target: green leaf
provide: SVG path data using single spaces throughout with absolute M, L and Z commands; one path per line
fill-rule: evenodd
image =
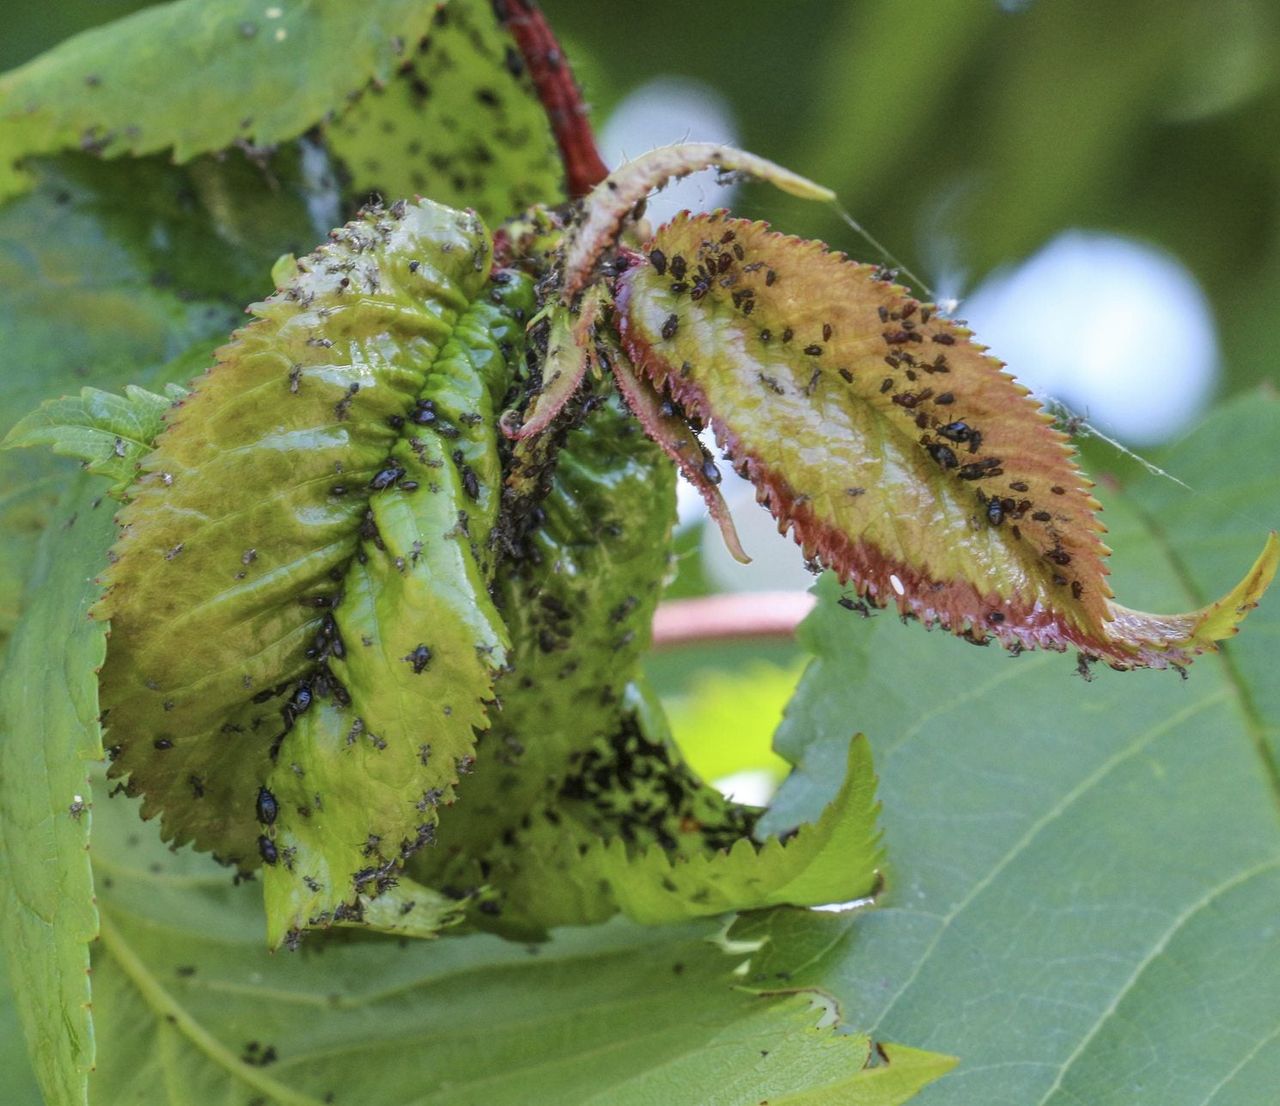
M 521 348 L 520 316 L 531 298 L 530 280 L 510 274 L 487 295 L 488 236 L 476 218 L 424 201 L 370 210 L 297 266 L 297 280 L 254 310 L 259 320 L 240 332 L 174 413 L 131 492 L 99 616 L 112 618 L 112 638 L 102 682 L 116 774 L 146 796 L 145 815 L 163 814 L 166 835 L 216 850 L 243 869 L 266 861 L 269 932 L 273 944 L 299 928 L 351 917 L 360 896 L 388 889 L 405 857 L 432 838 L 437 810 L 472 760 L 472 745 L 505 652 L 505 634 L 488 597 L 487 537 L 499 503 L 495 416 Z
M 148 1101 L 167 1089 L 193 1105 L 264 1098 L 285 1103 L 410 1102 L 577 1106 L 663 1102 L 721 1106 L 823 1102 L 889 1106 L 942 1073 L 953 1061 L 885 1044 L 886 1068 L 865 1036 L 848 1032 L 828 998 L 774 977 L 800 971 L 785 948 L 771 946 L 769 918 L 786 928 L 787 910 L 757 918 L 749 941 L 720 941 L 713 923 L 654 928 L 623 923 L 559 933 L 547 944 L 529 947 L 479 935 L 428 943 L 330 936 L 304 946 L 315 955 L 271 956 L 261 947 L 257 897 L 189 850 L 172 853 L 134 819 L 133 804 L 114 799 L 96 815 L 94 852 L 103 922 L 93 960 L 99 1063 L 89 1086 L 93 1103 Z M 771 979 L 755 980 L 749 964 L 768 950 Z
M 164 423 L 164 411 L 186 393 L 180 388 L 172 387 L 167 396 L 157 395 L 135 385 L 127 385 L 124 397 L 92 388 L 83 388 L 78 396 L 46 401 L 38 410 L 16 424 L 0 442 L 0 448 L 49 446 L 55 454 L 77 458 L 89 472 L 111 479 L 110 495 L 120 499 L 136 475 L 139 462 L 151 449 Z
M 639 369 L 694 416 L 708 420 L 733 463 L 756 484 L 761 500 L 806 552 L 880 605 L 894 601 L 902 613 L 980 641 L 992 636 L 1015 648 L 1073 648 L 1122 668 L 1179 666 L 1230 635 L 1267 586 L 1280 562 L 1280 540 L 1273 534 L 1245 578 L 1219 600 L 1182 615 L 1151 615 L 1112 603 L 1095 501 L 1049 417 L 963 327 L 916 300 L 870 265 L 857 265 L 821 245 L 772 233 L 766 225 L 716 214 L 680 217 L 653 236 L 644 258 L 622 277 L 618 303 L 624 346 Z
M 880 911 L 828 922 L 821 942 L 838 966 L 798 974 L 800 986 L 820 980 L 846 1001 L 852 1020 L 886 1036 L 962 1056 L 959 1070 L 920 1098 L 921 1106 L 983 1102 L 1165 1106 L 1269 1100 L 1280 1061 L 1280 930 L 1274 924 L 1280 881 L 1274 644 L 1280 622 L 1274 600 L 1264 600 L 1248 630 L 1180 683 L 1149 673 L 1118 676 L 1103 669 L 1089 685 L 1073 680 L 1069 662 L 1046 654 L 1009 659 L 991 651 L 959 651 L 883 619 L 867 622 L 841 609 L 829 579 L 802 637 L 817 656 L 778 736 L 779 751 L 800 765 L 769 816 L 784 825 L 823 802 L 844 744 L 819 737 L 836 720 L 864 728 L 876 750 L 892 872 Z M 1221 585 L 1261 525 L 1280 517 L 1280 479 L 1257 464 L 1280 433 L 1280 402 L 1258 394 L 1225 406 L 1162 461 L 1197 489 L 1191 494 L 1151 475 L 1108 500 L 1107 516 L 1118 547 L 1116 575 L 1146 603 L 1197 603 Z M 1177 530 L 1185 555 L 1173 552 L 1167 535 Z
M 176 0 L 77 35 L 0 79 L 0 199 L 28 187 L 31 179 L 16 164 L 33 155 L 79 149 L 107 157 L 171 150 L 176 163 L 238 144 L 265 147 L 297 137 L 371 82 L 387 82 L 404 51 L 427 31 L 434 7 L 416 0 L 376 0 L 356 7 L 339 0 L 264 6 L 256 0 Z
M 546 118 L 509 36 L 500 29 L 487 0 L 452 0 L 438 11 L 429 33 L 388 81 L 372 83 L 324 132 L 326 143 L 348 178 L 347 193 L 361 203 L 371 192 L 388 198 L 424 195 L 451 206 L 472 208 L 492 225 L 539 203 L 556 203 L 563 197 L 562 172 Z
M 495 688 L 503 706 L 477 747 L 475 771 L 463 784 L 459 802 L 440 827 L 439 848 L 422 857 L 422 864 L 437 872 L 464 848 L 473 858 L 536 807 L 554 799 L 578 757 L 619 729 L 627 687 L 637 675 L 668 565 L 675 514 L 674 476 L 669 465 L 612 395 L 566 436 L 551 475 L 537 475 L 550 484 L 545 496 L 507 516 L 501 536 L 509 551 L 498 567 L 493 594 L 511 637 L 508 667 Z
M 49 1102 L 81 1101 L 96 1052 L 89 1010 L 90 992 L 88 944 L 99 927 L 88 854 L 93 791 L 86 762 L 102 758 L 95 673 L 105 653 L 105 626 L 88 620 L 87 611 L 99 592 L 93 579 L 114 530 L 109 510 L 92 502 L 96 491 L 82 480 L 58 512 L 60 524 L 46 530 L 40 546 L 40 574 L 29 614 L 11 641 L 0 690 L 0 881 L 10 977 L 40 1086 Z
M 585 818 L 571 803 L 556 806 L 526 833 L 518 834 L 509 852 L 490 860 L 492 882 L 507 890 L 507 899 L 519 919 L 546 926 L 600 921 L 616 911 L 649 925 L 779 905 L 809 906 L 848 901 L 873 894 L 882 878 L 883 855 L 876 826 L 875 778 L 866 741 L 858 738 L 849 745 L 849 759 L 840 791 L 816 821 L 755 844 L 743 831 L 744 816 L 728 809 L 721 825 L 683 810 L 669 799 L 672 826 L 649 845 L 622 818 L 611 836 L 601 838 L 598 811 L 624 783 L 655 807 L 673 788 L 632 746 L 616 761 L 615 778 L 602 789 L 599 774 L 612 766 L 593 763 L 581 782 Z M 681 834 L 678 825 L 683 820 L 696 823 Z M 653 784 L 647 792 L 636 780 Z
M 5 957 L 0 956 L 0 1071 L 5 1072 L 6 1084 L 5 1092 L 10 1106 L 44 1106 L 45 1101 L 40 1092 L 27 1052 L 26 1043 L 8 973 Z
M 285 150 L 270 160 L 270 177 L 237 153 L 220 161 L 205 157 L 180 170 L 153 158 L 100 163 L 78 154 L 39 164 L 36 189 L 0 207 L 0 330 L 5 336 L 6 371 L 0 374 L 0 431 L 5 431 L 45 400 L 78 391 L 85 383 L 116 390 L 131 382 L 158 388 L 168 363 L 194 345 L 226 333 L 237 323 L 240 305 L 261 292 L 267 264 L 283 250 L 306 248 L 328 230 L 323 196 L 307 187 L 298 150 Z M 0 640 L 6 638 L 18 616 L 36 539 L 74 468 L 42 451 L 0 453 L 0 618 Z

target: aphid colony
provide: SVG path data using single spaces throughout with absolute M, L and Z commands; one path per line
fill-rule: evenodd
M 1178 664 L 1233 628 L 1240 615 L 1143 616 L 1110 603 L 1094 504 L 1058 432 L 961 327 L 899 289 L 888 274 L 724 213 L 675 219 L 640 249 L 622 240 L 635 207 L 655 183 L 705 165 L 756 173 L 802 196 L 826 193 L 767 162 L 718 147 L 690 146 L 649 154 L 600 185 L 577 211 L 526 214 L 490 236 L 475 216 L 423 201 L 370 208 L 305 259 L 180 401 L 130 490 L 98 614 L 113 621 L 101 692 L 117 775 L 177 842 L 192 840 L 241 870 L 264 864 L 270 939 L 293 943 L 304 928 L 360 919 L 368 903 L 411 874 L 499 917 L 505 884 L 521 888 L 522 855 L 552 845 L 567 810 L 581 832 L 710 856 L 748 828 L 750 816 L 712 801 L 681 768 L 646 700 L 636 668 L 669 553 L 672 489 L 647 434 L 702 492 L 735 553 L 742 554 L 718 489 L 719 467 L 695 435 L 706 426 L 814 567 L 831 567 L 854 588 L 858 612 L 895 600 L 900 612 L 982 644 L 991 634 L 1013 649 L 1075 646 L 1118 667 Z M 1247 608 L 1268 575 L 1262 561 L 1233 606 Z M 768 875 L 756 873 L 740 891 L 744 909 L 766 892 Z

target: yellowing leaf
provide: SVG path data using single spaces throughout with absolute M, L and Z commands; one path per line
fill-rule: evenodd
M 1223 599 L 1197 611 L 1167 617 L 1132 611 L 1112 602 L 1095 499 L 1050 419 L 968 332 L 875 271 L 812 243 L 772 233 L 766 225 L 717 214 L 679 218 L 653 236 L 643 257 L 619 280 L 619 324 L 625 346 L 639 369 L 695 416 L 708 420 L 735 466 L 757 485 L 759 498 L 812 558 L 830 566 L 872 600 L 981 642 L 991 635 L 1014 647 L 1076 648 L 1120 668 L 1180 666 L 1232 633 L 1273 577 L 1280 554 L 1275 535 L 1245 579 Z
M 472 762 L 475 729 L 482 728 L 508 638 L 487 592 L 492 563 L 487 541 L 501 495 L 495 419 L 522 347 L 522 318 L 532 304 L 532 282 L 512 273 L 489 285 L 489 237 L 474 215 L 425 201 L 369 210 L 296 266 L 297 276 L 282 292 L 252 309 L 259 318 L 219 352 L 220 359 L 175 410 L 131 490 L 98 616 L 112 618 L 111 637 L 101 683 L 114 772 L 145 797 L 143 815 L 162 814 L 166 835 L 215 851 L 244 870 L 265 862 L 269 933 L 273 944 L 302 928 L 360 917 L 363 901 L 393 886 L 406 856 L 432 840 L 438 812 Z

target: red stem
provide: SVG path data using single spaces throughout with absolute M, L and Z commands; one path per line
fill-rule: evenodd
M 738 639 L 790 638 L 798 625 L 814 606 L 814 596 L 803 592 L 763 592 L 730 594 L 666 602 L 658 605 L 653 624 L 653 644 L 660 648 Z
M 493 0 L 494 12 L 500 24 L 512 34 L 549 121 L 565 167 L 566 189 L 570 198 L 581 198 L 608 175 L 608 169 L 600 156 L 588 118 L 588 110 L 564 53 L 535 0 Z

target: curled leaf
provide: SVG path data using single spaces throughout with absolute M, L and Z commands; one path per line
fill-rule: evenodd
M 571 233 L 565 243 L 563 301 L 569 304 L 587 283 L 604 252 L 616 244 L 625 218 L 653 191 L 670 181 L 704 169 L 716 169 L 724 173 L 740 173 L 763 180 L 790 194 L 811 200 L 832 201 L 835 193 L 764 158 L 726 146 L 710 143 L 684 143 L 655 149 L 620 168 L 595 187 L 584 200 L 585 218 Z
M 162 815 L 166 836 L 213 850 L 243 869 L 266 864 L 270 936 L 353 916 L 364 898 L 392 887 L 405 857 L 432 839 L 437 812 L 467 765 L 505 649 L 506 636 L 488 595 L 488 534 L 496 518 L 501 480 L 495 421 L 523 345 L 522 319 L 533 301 L 530 280 L 509 272 L 488 284 L 489 239 L 476 217 L 424 201 L 369 210 L 297 266 L 296 280 L 263 304 L 173 414 L 132 488 L 97 616 L 111 618 L 111 638 L 101 683 L 115 774 L 144 796 L 143 816 Z
M 599 363 L 596 351 L 597 331 L 608 300 L 607 293 L 603 285 L 595 285 L 585 293 L 576 312 L 561 305 L 552 305 L 549 311 L 546 357 L 543 364 L 541 389 L 535 396 L 524 423 L 509 435 L 518 440 L 527 438 L 546 430 L 560 413 L 581 384 L 589 368 L 599 371 Z
M 806 551 L 874 601 L 982 642 L 991 635 L 1014 647 L 1077 648 L 1118 668 L 1179 666 L 1231 633 L 1271 580 L 1280 552 L 1274 535 L 1244 582 L 1217 603 L 1189 615 L 1159 616 L 1130 611 L 1112 602 L 1095 499 L 1051 420 L 967 331 L 868 266 L 856 264 L 820 245 L 772 233 L 766 225 L 717 214 L 681 217 L 657 232 L 642 258 L 618 281 L 619 325 L 625 347 L 641 372 L 697 417 L 709 421 L 734 465 L 757 485 L 759 498 Z
M 742 545 L 728 508 L 719 489 L 721 475 L 714 459 L 682 416 L 677 414 L 672 404 L 657 393 L 650 382 L 638 377 L 628 358 L 616 342 L 610 340 L 607 347 L 615 380 L 629 407 L 647 433 L 677 465 L 681 473 L 702 495 L 711 516 L 732 556 L 741 563 L 749 563 L 750 559 Z
M 649 643 L 653 615 L 669 563 L 675 512 L 674 473 L 613 395 L 598 397 L 581 426 L 566 434 L 546 495 L 538 501 L 533 523 L 495 570 L 494 597 L 511 637 L 506 668 L 494 688 L 502 708 L 492 714 L 492 727 L 478 739 L 474 772 L 462 783 L 458 802 L 441 821 L 437 848 L 416 857 L 411 871 L 426 883 L 465 886 L 468 881 L 450 869 L 460 855 L 472 862 L 535 809 L 552 802 L 578 757 L 617 730 L 622 717 L 626 690 Z
M 496 851 L 487 864 L 493 882 L 505 893 L 510 909 L 502 924 L 508 927 L 596 923 L 619 911 L 637 921 L 653 924 L 785 904 L 809 906 L 848 901 L 877 893 L 883 856 L 876 824 L 875 779 L 865 738 L 852 742 L 844 784 L 818 820 L 782 838 L 753 842 L 749 830 L 759 812 L 729 803 L 690 774 L 667 743 L 646 735 L 633 719 L 595 756 L 583 759 L 580 773 L 567 782 L 562 803 L 534 818 L 530 828 L 516 835 L 513 847 Z M 661 806 L 652 800 L 659 794 L 666 798 Z

